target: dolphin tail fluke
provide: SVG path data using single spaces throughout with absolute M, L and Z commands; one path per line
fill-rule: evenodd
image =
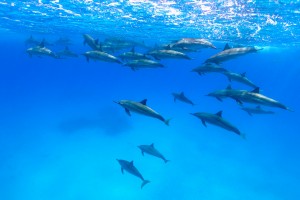
M 164 162 L 167 163 L 171 160 L 164 159 Z
M 240 135 L 242 139 L 246 140 L 247 138 L 246 139 L 246 134 L 242 133 Z
M 168 119 L 163 122 L 168 126 L 169 126 L 169 123 L 171 119 Z
M 286 110 L 291 111 L 289 112 L 293 112 L 295 111 L 287 107 Z
M 143 180 L 143 181 L 141 185 L 141 189 L 147 184 L 151 182 L 147 180 Z

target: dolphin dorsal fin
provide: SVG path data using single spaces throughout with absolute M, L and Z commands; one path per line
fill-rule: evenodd
M 231 85 L 229 85 L 225 88 L 228 90 L 231 90 L 232 89 Z
M 130 164 L 132 167 L 134 165 L 133 161 L 131 161 Z
M 153 148 L 154 148 L 154 144 L 153 142 L 150 146 Z
M 246 76 L 246 72 L 240 74 L 242 75 L 240 76 L 245 77 Z
M 147 99 L 145 99 L 140 102 L 140 103 L 144 105 L 146 105 L 147 101 Z
M 255 89 L 250 92 L 254 93 L 260 93 L 260 89 L 261 88 L 257 87 Z
M 98 45 L 99 41 L 99 39 L 96 39 L 94 40 L 96 45 Z
M 135 51 L 135 47 L 132 47 L 131 51 L 134 55 Z
M 183 91 L 182 93 L 181 91 L 180 96 L 185 96 Z
M 216 113 L 217 116 L 222 117 L 222 111 L 220 111 Z
M 43 39 L 39 45 L 42 49 L 43 48 L 45 47 L 45 39 Z
M 171 48 L 170 44 L 168 44 L 165 49 L 167 50 L 171 50 Z
M 224 51 L 228 49 L 231 49 L 228 43 L 227 42 L 223 50 Z

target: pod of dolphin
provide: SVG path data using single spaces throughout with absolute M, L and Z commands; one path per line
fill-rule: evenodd
M 130 68 L 134 71 L 144 68 L 162 68 L 165 66 L 158 61 L 165 59 L 181 59 L 192 60 L 186 53 L 191 52 L 196 52 L 203 48 L 208 48 L 217 49 L 212 43 L 204 39 L 186 38 L 174 41 L 172 43 L 151 49 L 144 44 L 133 41 L 126 41 L 115 38 L 107 39 L 102 43 L 87 34 L 83 34 L 84 44 L 89 46 L 92 49 L 82 54 L 87 61 L 91 60 L 108 62 L 120 64 Z M 246 77 L 246 73 L 239 74 L 230 71 L 220 66 L 221 63 L 244 55 L 262 50 L 261 48 L 251 47 L 235 47 L 231 48 L 227 43 L 223 50 L 207 59 L 201 66 L 192 69 L 192 71 L 202 75 L 209 73 L 218 73 L 227 77 L 230 82 L 233 81 L 239 82 L 253 88 L 253 91 L 233 89 L 230 85 L 227 88 L 211 92 L 207 96 L 213 97 L 220 101 L 226 98 L 234 99 L 241 107 L 241 109 L 246 112 L 251 116 L 254 114 L 274 114 L 274 111 L 264 110 L 261 106 L 275 107 L 291 111 L 291 109 L 278 101 L 264 95 L 260 93 L 260 88 Z M 130 116 L 135 113 L 157 119 L 169 125 L 170 119 L 166 119 L 156 111 L 147 105 L 147 98 L 139 102 L 131 100 L 120 100 L 114 102 L 124 108 L 125 112 Z M 44 40 L 40 43 L 34 40 L 32 36 L 25 43 L 36 45 L 26 50 L 30 57 L 35 56 L 49 56 L 57 59 L 68 57 L 78 57 L 78 55 L 70 50 L 67 46 L 63 51 L 56 53 L 46 47 L 51 45 Z M 238 128 L 222 117 L 222 111 L 215 113 L 198 112 L 190 114 L 201 120 L 202 124 L 207 128 L 207 123 L 217 126 L 245 138 L 245 134 L 241 132 Z M 116 159 L 121 167 L 121 172 L 124 173 L 124 170 L 142 180 L 141 189 L 151 181 L 144 179 L 142 175 L 134 165 L 133 161 L 130 162 L 122 159 Z M 138 146 L 144 156 L 145 153 L 161 159 L 166 163 L 169 161 L 156 149 L 153 143 L 150 145 L 142 145 Z M 178 93 L 172 93 L 175 102 L 177 100 L 194 106 L 195 104 L 182 92 Z M 124 52 L 118 56 L 110 54 L 126 48 L 131 48 L 130 52 Z M 136 46 L 150 50 L 146 53 L 135 52 Z M 62 44 L 71 43 L 68 40 L 61 38 L 56 42 Z M 245 107 L 242 103 L 248 103 L 255 104 L 257 107 Z

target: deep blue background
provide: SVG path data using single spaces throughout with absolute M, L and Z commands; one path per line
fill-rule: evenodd
M 58 60 L 50 58 L 30 58 L 26 53 L 25 39 L 30 36 L 5 32 L 1 34 L 0 108 L 1 112 L 0 153 L 0 198 L 6 200 L 33 199 L 65 199 L 169 199 L 273 199 L 296 199 L 300 197 L 298 187 L 300 179 L 299 144 L 299 109 L 300 92 L 299 85 L 299 48 L 295 47 L 284 48 L 266 47 L 262 51 L 226 62 L 223 66 L 232 71 L 240 73 L 247 72 L 248 78 L 261 87 L 262 93 L 283 103 L 295 111 L 291 112 L 274 108 L 275 115 L 258 115 L 251 117 L 246 113 L 232 100 L 218 101 L 205 95 L 212 91 L 225 88 L 228 84 L 228 80 L 220 74 L 208 74 L 203 77 L 189 71 L 198 66 L 207 58 L 221 50 L 204 49 L 200 52 L 189 54 L 195 60 L 164 60 L 165 69 L 149 69 L 134 71 L 120 65 L 102 62 L 88 62 L 83 58 Z M 138 101 L 148 98 L 148 105 L 167 118 L 172 117 L 169 128 L 158 120 L 134 114 L 130 118 L 113 100 L 129 99 Z M 223 109 L 223 117 L 234 124 L 246 135 L 247 140 L 243 140 L 235 134 L 211 125 L 205 128 L 199 120 L 188 114 L 192 112 L 209 112 L 214 113 Z M 122 175 L 116 159 L 134 160 L 136 166 L 151 183 L 140 191 L 141 181 L 129 174 Z M 162 161 L 148 155 L 142 156 L 136 145 L 153 143 L 171 162 L 165 165 Z M 198 105 L 192 106 L 178 102 L 174 103 L 171 93 L 183 91 Z M 81 54 L 90 48 L 83 46 L 80 34 L 71 38 L 75 44 L 69 48 Z M 232 83 L 233 88 L 252 89 L 237 83 Z M 223 48 L 224 43 L 216 43 L 217 48 Z M 55 46 L 55 51 L 65 48 Z M 144 41 L 153 45 L 156 41 Z

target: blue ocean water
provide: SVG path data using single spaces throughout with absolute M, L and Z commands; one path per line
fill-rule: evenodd
M 104 1 L 23 1 L 2 1 L 0 3 L 0 31 L 1 57 L 0 88 L 1 95 L 0 146 L 0 199 L 7 200 L 29 199 L 33 200 L 132 199 L 165 199 L 254 200 L 280 200 L 299 199 L 300 166 L 299 149 L 300 96 L 299 82 L 300 0 L 240 1 L 236 0 L 202 1 L 191 0 L 181 1 L 154 0 Z M 148 48 L 136 46 L 135 51 L 145 53 L 150 49 L 186 37 L 207 39 L 215 45 L 217 49 L 205 48 L 198 52 L 187 53 L 193 60 L 165 59 L 160 61 L 166 68 L 133 70 L 122 65 L 113 63 L 88 61 L 81 54 L 92 49 L 84 44 L 82 34 L 88 34 L 102 42 L 106 39 L 115 38 L 139 42 Z M 291 108 L 293 112 L 277 108 L 267 107 L 262 108 L 274 111 L 274 115 L 248 115 L 234 100 L 226 99 L 222 102 L 206 95 L 212 91 L 224 89 L 230 84 L 235 89 L 253 90 L 248 86 L 235 82 L 230 83 L 223 75 L 213 73 L 200 76 L 190 70 L 201 65 L 209 57 L 223 50 L 226 43 L 235 46 L 256 46 L 264 49 L 224 62 L 220 66 L 237 73 L 247 72 L 247 77 L 260 87 L 261 93 L 277 100 Z M 55 59 L 47 56 L 29 56 L 25 51 L 35 45 L 24 42 L 31 36 L 39 42 L 44 39 L 50 43 L 45 45 L 56 53 L 66 47 L 55 42 L 60 38 L 68 38 L 71 42 L 69 49 L 78 54 L 78 58 Z M 122 107 L 113 102 L 123 99 L 138 101 L 149 99 L 146 104 L 167 118 L 171 118 L 169 127 L 159 120 L 134 113 L 129 117 Z M 216 113 L 221 110 L 224 118 L 239 128 L 246 136 L 246 140 L 233 133 L 212 125 L 203 126 L 200 120 L 189 114 L 196 112 Z M 145 179 L 152 181 L 140 190 L 141 180 L 126 172 L 122 175 L 120 166 L 116 159 L 132 160 Z M 151 143 L 171 161 L 166 163 L 150 155 L 143 156 L 137 146 Z M 195 107 L 173 99 L 171 93 L 182 91 L 195 102 Z M 132 50 L 128 47 L 111 53 L 115 55 Z

